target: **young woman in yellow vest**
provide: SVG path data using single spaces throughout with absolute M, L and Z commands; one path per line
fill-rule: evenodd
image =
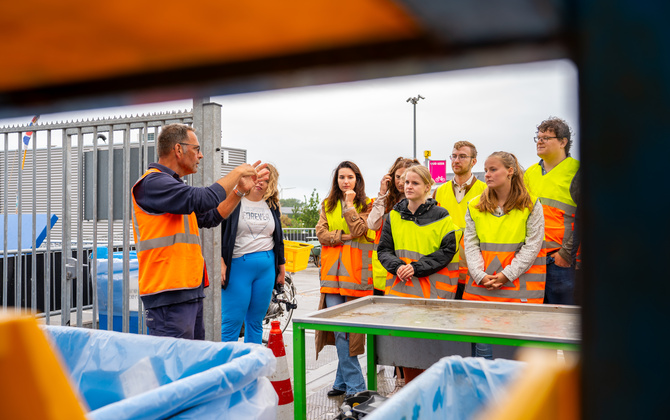
M 384 216 L 388 214 L 398 202 L 405 198 L 404 189 L 405 178 L 403 176 L 407 167 L 418 165 L 421 163 L 416 159 L 398 157 L 393 164 L 388 173 L 384 175 L 380 183 L 380 189 L 377 197 L 374 201 L 367 221 L 369 230 L 376 231 L 372 261 L 374 292 L 375 295 L 384 295 L 386 286 L 386 281 L 392 277 L 381 264 L 378 258 L 377 249 L 382 230 Z M 401 367 L 397 367 L 395 372 L 396 380 L 394 393 L 405 385 L 404 373 Z
M 487 186 L 481 196 L 470 201 L 466 215 L 466 225 L 464 242 L 470 278 L 463 295 L 464 300 L 507 302 L 543 303 L 546 270 L 544 253 L 542 249 L 544 234 L 544 221 L 542 207 L 537 200 L 528 193 L 523 181 L 523 170 L 514 155 L 506 152 L 495 152 L 488 157 L 485 163 L 485 179 Z M 492 344 L 472 343 L 472 357 L 484 357 L 492 360 Z
M 387 281 L 386 294 L 404 297 L 453 299 L 456 293 L 458 278 L 458 262 L 457 255 L 460 232 L 453 222 L 447 210 L 438 206 L 436 201 L 429 196 L 433 181 L 427 168 L 417 165 L 406 168 L 404 190 L 406 198 L 396 204 L 391 212 L 386 216 L 378 248 L 379 259 L 383 266 L 393 277 Z M 406 382 L 410 381 L 423 370 L 404 368 Z
M 373 248 L 374 232 L 367 229 L 367 218 L 372 204 L 365 194 L 365 184 L 360 170 L 357 165 L 349 161 L 343 161 L 335 170 L 329 195 L 322 204 L 319 221 L 316 227 L 316 234 L 322 246 L 321 255 L 321 297 L 318 309 L 335 306 L 356 298 L 373 294 L 371 258 Z M 367 389 L 357 356 L 364 352 L 364 335 L 338 332 L 329 332 L 317 331 L 315 337 L 317 355 L 326 344 L 335 344 L 339 361 L 333 388 L 328 392 L 328 396 L 351 395 Z
M 384 175 L 380 183 L 380 189 L 377 197 L 373 204 L 367 220 L 369 230 L 376 231 L 375 243 L 372 261 L 373 269 L 373 273 L 374 295 L 383 295 L 386 287 L 387 277 L 391 278 L 379 261 L 377 254 L 377 248 L 381 234 L 384 216 L 389 213 L 398 202 L 405 198 L 404 189 L 404 172 L 408 167 L 420 164 L 419 160 L 400 157 L 398 157 L 390 169 L 388 174 Z

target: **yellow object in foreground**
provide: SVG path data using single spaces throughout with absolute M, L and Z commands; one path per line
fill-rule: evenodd
M 310 255 L 310 251 L 313 247 L 313 245 L 307 243 L 284 240 L 284 254 L 286 262 L 285 267 L 285 272 L 297 272 L 303 270 L 307 267 Z
M 518 379 L 508 385 L 508 394 L 486 408 L 484 412 L 478 415 L 477 420 L 580 420 L 580 390 L 579 381 L 580 367 L 579 358 L 559 360 L 556 350 L 525 349 L 519 358 L 529 364 Z
M 31 317 L 0 314 L 0 371 L 2 375 L 0 381 L 0 404 L 3 419 L 46 419 L 51 420 L 64 419 L 85 419 L 84 411 L 58 357 L 53 351 L 47 340 L 44 332 L 39 328 L 35 319 Z

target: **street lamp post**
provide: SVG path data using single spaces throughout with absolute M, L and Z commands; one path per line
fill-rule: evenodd
M 418 97 L 411 97 L 407 99 L 407 102 L 409 102 L 413 104 L 413 138 L 413 157 L 415 160 L 417 156 L 416 151 L 416 106 L 417 102 L 421 99 L 426 99 L 420 95 L 420 94 L 416 96 Z

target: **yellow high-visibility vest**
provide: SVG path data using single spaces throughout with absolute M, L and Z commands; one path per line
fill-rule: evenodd
M 538 197 L 543 207 L 545 223 L 545 237 L 544 248 L 550 253 L 561 248 L 565 237 L 572 233 L 577 206 L 570 193 L 570 186 L 579 168 L 580 162 L 571 157 L 567 157 L 546 174 L 542 176 L 542 168 L 539 163 L 529 167 L 524 176 L 524 180 L 528 190 L 532 195 Z
M 484 263 L 484 271 L 488 274 L 497 274 L 510 264 L 525 242 L 527 221 L 532 212 L 527 208 L 521 210 L 515 209 L 501 216 L 497 216 L 487 212 L 482 212 L 475 207 L 479 202 L 479 198 L 475 198 L 468 205 L 471 217 L 474 222 Z M 543 303 L 545 286 L 546 262 L 545 251 L 541 249 L 533 264 L 528 270 L 516 279 L 510 279 L 501 289 L 493 290 L 488 290 L 483 286 L 476 284 L 474 280 L 469 280 L 466 285 L 463 300 L 476 300 L 531 303 Z M 540 202 L 532 198 L 536 206 Z
M 439 250 L 442 239 L 451 232 L 456 233 L 456 253 L 449 264 L 437 272 L 426 277 L 414 277 L 402 283 L 394 274 L 387 282 L 385 294 L 405 297 L 453 299 L 456 293 L 458 278 L 458 244 L 460 240 L 461 231 L 455 226 L 450 216 L 448 215 L 437 221 L 421 226 L 412 221 L 402 219 L 398 211 L 392 210 L 389 217 L 395 250 L 395 255 L 406 263 L 417 261 L 424 256 Z

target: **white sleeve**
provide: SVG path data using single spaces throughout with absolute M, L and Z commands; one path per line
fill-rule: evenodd
M 484 261 L 480 247 L 480 241 L 477 234 L 475 224 L 471 217 L 469 207 L 465 214 L 466 226 L 464 234 L 464 243 L 467 265 L 471 276 L 478 285 L 486 274 L 484 271 Z
M 388 190 L 387 193 L 383 195 L 378 195 L 377 199 L 373 203 L 372 208 L 368 216 L 367 223 L 368 229 L 376 231 L 380 229 L 385 211 L 385 202 L 388 195 Z

